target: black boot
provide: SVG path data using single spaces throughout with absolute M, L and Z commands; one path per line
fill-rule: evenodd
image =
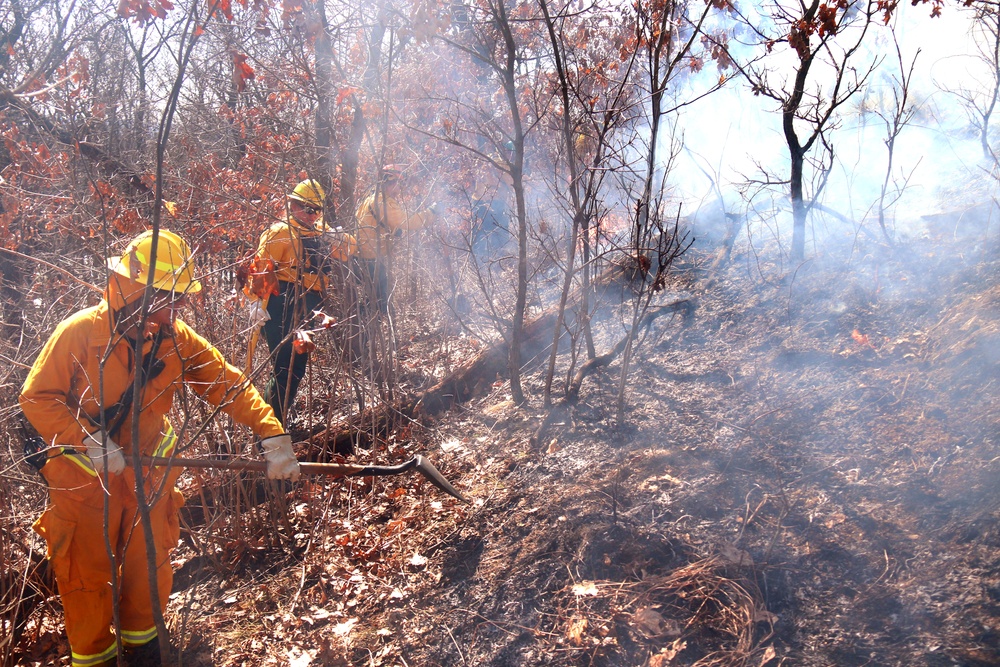
M 126 649 L 125 654 L 126 661 L 129 667 L 162 667 L 159 642 L 158 638 L 144 644 Z M 172 648 L 170 652 L 172 655 Z

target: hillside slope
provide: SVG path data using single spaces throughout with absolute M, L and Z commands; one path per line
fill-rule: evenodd
M 280 550 L 268 539 L 219 545 L 209 559 L 182 548 L 170 619 L 189 665 L 628 665 L 1000 665 L 1000 306 L 1000 265 L 995 256 L 970 258 L 930 237 L 905 249 L 882 250 L 844 266 L 812 259 L 785 280 L 766 280 L 779 272 L 758 257 L 740 255 L 721 273 L 710 277 L 691 268 L 685 287 L 699 306 L 690 322 L 663 317 L 655 323 L 640 347 L 627 388 L 628 423 L 614 424 L 618 362 L 584 381 L 579 403 L 559 405 L 539 439 L 534 438 L 545 415 L 537 402 L 516 409 L 499 382 L 494 394 L 410 429 L 389 451 L 400 458 L 422 450 L 474 502 L 464 506 L 414 478 L 301 484 L 275 527 L 286 539 Z M 600 322 L 598 342 L 607 349 L 621 336 L 621 319 L 612 315 Z M 538 375 L 526 379 L 532 396 L 541 395 Z M 46 664 L 41 649 L 26 664 Z

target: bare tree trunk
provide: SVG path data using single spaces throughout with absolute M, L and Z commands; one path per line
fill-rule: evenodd
M 505 43 L 507 61 L 502 69 L 504 89 L 510 110 L 513 129 L 513 150 L 511 173 L 515 195 L 518 249 L 517 276 L 515 306 L 511 328 L 508 370 L 510 377 L 512 399 L 517 405 L 525 402 L 521 382 L 521 349 L 527 298 L 527 234 L 526 203 L 523 176 L 525 137 L 515 83 L 517 59 L 516 45 L 504 0 L 498 0 L 497 5 L 497 22 Z
M 336 157 L 333 150 L 334 129 L 333 124 L 334 79 L 333 72 L 333 54 L 324 2 L 320 1 L 315 4 L 320 28 L 315 40 L 315 55 L 316 59 L 315 76 L 317 103 L 315 114 L 315 142 L 320 164 L 320 180 L 328 194 L 332 191 L 330 187 L 332 176 L 336 171 Z
M 551 407 L 551 391 L 564 319 L 566 304 L 576 270 L 575 264 L 577 244 L 581 226 L 586 217 L 579 194 L 578 166 L 572 134 L 571 108 L 569 98 L 569 87 L 563 63 L 561 44 L 557 36 L 554 22 L 548 11 L 547 0 L 538 0 L 542 10 L 553 51 L 553 56 L 559 80 L 560 92 L 563 108 L 561 128 L 566 151 L 569 173 L 569 190 L 574 212 L 569 239 L 564 277 L 553 335 L 553 340 L 543 394 L 543 403 L 545 407 Z M 589 327 L 585 327 L 589 358 L 594 356 L 592 337 L 589 333 Z M 586 313 L 587 302 L 586 289 L 582 292 L 584 313 Z
M 508 343 L 506 339 L 482 351 L 477 357 L 451 373 L 426 391 L 420 399 L 424 409 L 432 414 L 468 400 L 490 386 L 505 369 L 505 362 L 509 360 Z M 522 340 L 522 358 L 529 359 L 546 352 L 552 341 L 558 307 L 551 307 L 526 323 Z M 620 265 L 614 265 L 593 280 L 592 291 L 600 295 L 613 286 L 619 287 L 635 279 L 634 272 L 626 270 Z M 565 309 L 571 312 L 579 307 L 582 296 L 582 288 L 571 293 L 568 297 Z
M 356 95 L 351 95 L 350 99 L 354 108 L 349 136 L 341 156 L 341 176 L 340 193 L 336 203 L 340 216 L 340 223 L 349 230 L 353 223 L 353 217 L 357 202 L 357 187 L 360 150 L 367 131 L 367 123 L 362 102 Z M 380 1 L 378 5 L 377 17 L 369 35 L 368 57 L 363 78 L 363 85 L 365 96 L 370 99 L 375 92 L 381 60 L 383 41 L 387 27 L 385 16 L 384 2 Z
M 790 196 L 793 218 L 793 232 L 791 254 L 793 260 L 801 261 L 804 257 L 804 244 L 806 221 L 808 209 L 803 199 L 803 187 L 802 183 L 804 158 L 800 153 L 792 150 L 791 155 L 790 184 Z
M 24 295 L 26 291 L 25 282 L 25 273 L 23 269 L 23 260 L 5 254 L 0 254 L 0 308 L 2 308 L 3 318 L 0 328 L 3 339 L 14 341 L 22 335 Z
M 893 31 L 893 41 L 900 70 L 900 78 L 893 89 L 894 100 L 895 104 L 890 117 L 882 116 L 886 126 L 886 136 L 885 141 L 888 153 L 886 170 L 881 189 L 878 205 L 878 221 L 885 241 L 892 246 L 894 242 L 886 223 L 886 208 L 899 199 L 902 190 L 897 190 L 893 196 L 891 203 L 887 204 L 887 196 L 893 168 L 896 141 L 899 135 L 912 116 L 912 109 L 907 107 L 909 96 L 909 87 L 916 61 L 920 51 L 918 50 L 910 64 L 908 71 L 903 69 L 903 61 L 898 41 Z
M 989 129 L 992 115 L 1000 98 L 1000 9 L 995 2 L 983 2 L 976 5 L 977 17 L 990 39 L 990 48 L 987 60 L 990 66 L 992 75 L 990 95 L 985 107 L 981 112 L 980 135 L 980 142 L 984 158 L 992 159 L 995 165 L 998 160 L 989 143 Z
M 808 0 L 804 3 L 773 6 L 775 22 L 786 44 L 794 53 L 787 56 L 796 58 L 790 88 L 777 87 L 771 84 L 768 69 L 749 62 L 746 66 L 735 65 L 749 81 L 755 94 L 765 95 L 781 104 L 782 127 L 790 162 L 788 185 L 792 209 L 793 229 L 790 257 L 797 262 L 804 258 L 807 215 L 812 205 L 805 200 L 804 183 L 807 156 L 818 140 L 826 151 L 831 164 L 817 166 L 815 172 L 824 182 L 832 165 L 833 148 L 827 141 L 829 125 L 837 109 L 859 91 L 874 70 L 878 61 L 873 59 L 867 69 L 854 67 L 851 62 L 863 43 L 869 29 L 880 16 L 888 20 L 888 14 L 874 2 L 839 5 L 830 13 L 831 7 L 819 0 Z M 828 88 L 806 92 L 806 85 L 816 60 L 834 70 Z M 846 48 L 835 43 L 833 38 L 846 34 L 846 27 L 858 27 Z M 810 198 L 817 202 L 821 183 Z

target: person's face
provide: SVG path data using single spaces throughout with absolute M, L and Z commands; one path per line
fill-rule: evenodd
M 292 217 L 299 222 L 308 226 L 314 224 L 322 210 L 294 199 L 289 201 L 289 210 Z
M 177 316 L 177 312 L 187 304 L 187 297 L 184 293 L 156 290 L 153 294 L 146 322 L 145 334 L 151 334 L 160 329 L 168 330 L 172 328 Z M 136 337 L 140 318 L 142 299 L 138 298 L 125 306 L 119 313 L 116 329 L 130 337 Z
M 156 291 L 153 296 L 148 317 L 148 322 L 158 326 L 172 328 L 175 319 L 179 310 L 187 305 L 187 295 L 183 293 L 170 292 L 164 291 Z

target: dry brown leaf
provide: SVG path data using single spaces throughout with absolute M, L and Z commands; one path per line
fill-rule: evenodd
M 332 615 L 330 611 L 324 608 L 314 606 L 310 608 L 310 615 L 313 620 L 324 620 L 328 618 Z
M 485 415 L 496 418 L 502 416 L 515 407 L 515 403 L 510 400 L 505 400 L 491 406 L 487 406 L 483 411 Z
M 552 454 L 556 453 L 562 449 L 562 448 L 558 443 L 557 439 L 553 438 L 550 442 L 547 449 L 547 454 Z
M 313 339 L 312 333 L 308 331 L 296 331 L 293 336 L 292 345 L 295 352 L 299 354 L 308 354 L 312 352 L 316 349 L 316 344 Z
M 646 480 L 642 484 L 642 488 L 649 490 L 656 490 L 666 486 L 684 486 L 685 482 L 665 472 L 663 475 L 652 477 Z
M 440 448 L 442 452 L 462 451 L 466 449 L 462 441 L 456 438 L 453 438 L 441 443 Z
M 762 667 L 772 660 L 777 656 L 775 649 L 771 646 L 768 646 L 765 650 L 761 658 L 761 662 L 759 663 L 759 667 Z
M 686 642 L 678 638 L 669 645 L 662 648 L 659 653 L 650 657 L 649 663 L 649 667 L 665 667 L 671 664 L 680 652 L 686 648 Z
M 752 567 L 754 563 L 750 554 L 746 551 L 741 549 L 730 543 L 724 543 L 720 548 L 719 553 L 722 559 L 725 563 L 741 567 Z
M 300 649 L 296 648 L 288 650 L 287 654 L 289 667 L 307 667 L 312 664 L 314 657 L 314 652 L 303 650 L 299 653 Z
M 672 619 L 668 619 L 651 607 L 642 607 L 636 611 L 633 617 L 633 621 L 639 631 L 649 638 L 664 637 L 678 637 L 681 633 L 681 629 L 678 623 Z
M 583 636 L 589 623 L 585 617 L 575 616 L 570 619 L 566 634 L 568 641 L 574 646 L 578 647 L 583 645 Z
M 778 616 L 775 614 L 765 609 L 755 609 L 753 613 L 753 618 L 754 622 L 765 622 L 772 625 L 778 621 Z
M 359 618 L 351 618 L 344 622 L 336 625 L 331 628 L 332 634 L 345 637 L 349 635 L 354 626 L 359 622 Z

